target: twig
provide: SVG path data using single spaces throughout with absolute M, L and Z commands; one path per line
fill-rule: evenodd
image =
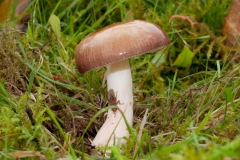
M 33 117 L 33 113 L 30 107 L 27 106 L 25 109 L 25 111 L 27 114 L 31 122 L 32 126 L 35 126 L 36 122 L 36 121 Z M 34 138 L 32 141 L 36 142 L 38 147 L 40 146 L 38 139 L 35 137 Z
M 36 122 L 34 118 L 33 117 L 33 113 L 31 109 L 27 106 L 25 110 L 25 111 L 27 114 L 33 126 L 37 123 Z

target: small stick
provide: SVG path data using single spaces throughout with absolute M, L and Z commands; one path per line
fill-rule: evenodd
M 33 117 L 33 113 L 31 109 L 27 106 L 25 110 L 25 111 L 27 114 L 33 126 L 37 123 L 36 122 L 34 118 Z
M 27 106 L 25 109 L 25 111 L 27 114 L 31 122 L 32 126 L 35 126 L 36 122 L 36 121 L 33 117 L 33 113 L 31 109 Z M 32 141 L 36 142 L 38 147 L 40 146 L 39 143 L 38 139 L 35 137 Z

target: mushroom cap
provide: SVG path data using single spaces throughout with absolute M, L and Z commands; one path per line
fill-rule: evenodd
M 99 68 L 112 63 L 146 53 L 151 52 L 157 51 L 169 44 L 170 40 L 166 33 L 157 26 L 149 22 L 141 20 L 135 20 L 127 22 L 121 22 L 110 25 L 87 35 L 78 45 L 76 49 L 75 54 L 77 68 L 80 73 L 84 73 L 93 69 Z

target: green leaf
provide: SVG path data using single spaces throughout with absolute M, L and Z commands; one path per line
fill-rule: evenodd
M 115 146 L 114 145 L 111 149 L 112 152 L 110 152 L 114 155 L 113 158 L 116 157 L 117 160 L 123 160 L 127 158 L 123 156 L 120 151 L 119 147 Z
M 124 21 L 126 22 L 132 20 L 134 20 L 134 14 L 133 10 L 129 10 L 125 15 Z
M 151 62 L 156 66 L 154 67 L 159 67 L 161 65 L 165 62 L 165 56 L 166 58 L 165 54 L 165 50 L 160 50 L 162 51 L 157 52 Z
M 182 51 L 178 56 L 173 65 L 173 66 L 184 67 L 189 67 L 191 65 L 192 61 L 192 59 L 194 56 L 193 52 L 185 45 Z
M 56 15 L 52 14 L 49 19 L 50 23 L 51 26 L 53 31 L 57 38 L 60 38 L 60 33 L 61 35 L 60 28 L 61 30 L 60 25 L 60 20 Z

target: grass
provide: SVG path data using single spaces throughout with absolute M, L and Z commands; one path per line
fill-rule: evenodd
M 233 60 L 227 60 L 232 50 L 224 45 L 224 37 L 221 32 L 223 21 L 231 4 L 231 0 L 192 0 L 188 1 L 142 0 L 133 1 L 127 0 L 102 0 L 86 2 L 82 0 L 46 1 L 33 0 L 28 10 L 31 16 L 26 34 L 19 35 L 19 31 L 13 28 L 19 19 L 14 19 L 2 25 L 0 32 L 0 119 L 0 155 L 1 159 L 9 159 L 13 152 L 20 151 L 40 151 L 35 156 L 43 155 L 48 159 L 56 159 L 62 157 L 73 159 L 81 158 L 90 159 L 103 158 L 90 144 L 89 139 L 93 139 L 104 120 L 103 113 L 112 107 L 107 107 L 107 95 L 106 86 L 102 84 L 105 68 L 82 75 L 76 69 L 74 55 L 76 45 L 88 34 L 107 25 L 117 22 L 133 19 L 145 19 L 158 25 L 167 32 L 171 40 L 171 44 L 164 50 L 155 54 L 143 55 L 130 60 L 132 68 L 134 91 L 134 127 L 130 128 L 131 138 L 127 139 L 128 144 L 124 146 L 115 146 L 111 148 L 110 159 L 164 159 L 183 160 L 194 159 L 199 160 L 240 159 L 240 122 L 239 63 Z M 177 57 L 182 51 L 186 45 L 194 55 L 190 67 L 174 66 Z M 55 14 L 60 19 L 61 31 L 60 36 L 56 36 L 56 32 L 51 27 L 49 20 L 51 14 Z M 137 137 L 146 108 L 149 109 L 148 119 L 144 127 L 140 141 L 136 145 Z M 31 108 L 36 124 L 32 125 L 25 111 L 27 106 Z M 174 15 L 186 16 L 175 18 L 169 23 L 169 19 Z M 239 53 L 239 46 L 235 51 Z M 194 23 L 193 28 L 190 22 Z

